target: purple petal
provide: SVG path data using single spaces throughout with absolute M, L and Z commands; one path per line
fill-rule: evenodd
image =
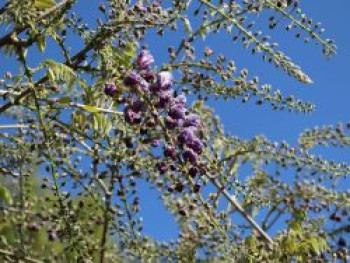
M 116 94 L 118 90 L 116 86 L 114 85 L 116 84 L 110 83 L 108 84 L 106 84 L 104 91 L 106 95 L 113 97 Z
M 191 126 L 196 127 L 200 126 L 201 121 L 200 120 L 199 116 L 196 114 L 189 114 L 185 119 L 184 123 L 184 127 L 189 127 Z
M 184 160 L 193 164 L 197 163 L 198 159 L 198 155 L 191 149 L 187 149 L 189 150 L 184 151 L 183 156 Z
M 139 55 L 137 59 L 137 63 L 140 69 L 147 69 L 153 62 L 154 64 L 154 59 L 150 52 L 147 50 L 143 50 Z
M 173 78 L 171 73 L 167 71 L 161 71 L 163 72 L 159 72 L 157 76 L 157 83 L 160 89 L 168 89 L 173 83 Z

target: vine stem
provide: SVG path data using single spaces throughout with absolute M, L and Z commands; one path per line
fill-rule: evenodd
M 273 240 L 272 239 L 260 226 L 244 209 L 236 198 L 230 195 L 228 191 L 218 182 L 214 178 L 210 177 L 209 178 L 215 187 L 222 192 L 222 193 L 225 197 L 237 210 L 250 224 L 269 244 L 274 244 Z
M 61 212 L 64 217 L 65 224 L 66 224 L 69 236 L 71 237 L 71 229 L 70 224 L 65 216 L 65 210 L 64 206 L 59 190 L 58 176 L 56 170 L 56 165 L 53 159 L 53 157 L 50 150 L 49 140 L 46 127 L 44 122 L 43 119 L 42 114 L 36 92 L 35 88 L 33 86 L 33 95 L 35 103 L 36 110 L 38 118 L 43 134 L 45 148 L 46 148 L 48 156 L 50 163 L 50 168 L 52 175 L 54 186 L 54 191 L 58 199 L 59 207 L 60 205 Z
M 100 257 L 99 261 L 100 263 L 104 263 L 105 261 L 105 256 L 107 249 L 106 244 L 107 246 L 107 240 L 110 224 L 110 217 L 112 202 L 112 193 L 114 188 L 115 182 L 115 178 L 116 172 L 113 170 L 111 174 L 109 185 L 109 188 L 105 190 L 105 206 L 103 227 L 101 239 L 100 244 Z

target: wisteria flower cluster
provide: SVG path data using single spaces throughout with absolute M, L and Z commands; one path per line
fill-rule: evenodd
M 154 61 L 152 54 L 146 48 L 138 56 L 136 62 L 136 69 L 128 74 L 124 79 L 124 85 L 131 89 L 132 97 L 124 108 L 124 115 L 125 121 L 131 125 L 139 125 L 144 122 L 146 126 L 161 125 L 171 137 L 167 139 L 164 148 L 164 156 L 169 159 L 174 160 L 179 160 L 191 164 L 190 173 L 195 176 L 199 171 L 198 166 L 199 158 L 203 151 L 204 146 L 202 140 L 199 135 L 202 123 L 199 116 L 188 109 L 186 97 L 182 94 L 178 95 L 173 88 L 173 77 L 171 72 L 165 71 L 156 72 L 151 66 Z M 118 92 L 118 88 L 113 84 L 107 84 L 105 88 L 105 94 L 112 97 Z M 159 166 L 160 173 L 165 173 L 168 169 L 167 163 L 161 163 Z M 159 139 L 149 140 L 154 147 L 158 147 L 160 143 Z M 153 120 L 149 120 L 149 112 L 153 116 Z

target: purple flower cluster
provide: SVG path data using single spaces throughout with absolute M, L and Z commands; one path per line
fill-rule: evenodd
M 146 126 L 151 127 L 150 115 L 153 119 L 152 129 L 156 125 L 163 123 L 165 128 L 169 130 L 169 134 L 174 134 L 164 148 L 164 157 L 174 160 L 181 159 L 188 163 L 192 164 L 191 174 L 198 170 L 196 167 L 199 159 L 199 155 L 202 154 L 204 147 L 199 135 L 199 131 L 201 127 L 201 122 L 198 114 L 190 113 L 187 107 L 186 97 L 183 95 L 177 95 L 172 88 L 173 82 L 173 77 L 171 72 L 165 71 L 156 72 L 150 68 L 155 59 L 148 50 L 143 50 L 136 59 L 136 69 L 128 74 L 124 78 L 124 85 L 130 88 L 131 99 L 129 96 L 128 104 L 124 110 L 124 117 L 126 122 L 132 125 L 144 124 L 142 130 L 142 135 L 148 135 L 144 128 Z M 161 144 L 158 138 L 148 138 L 144 140 L 150 143 L 154 147 L 160 146 Z M 105 93 L 110 96 L 116 94 L 116 88 L 110 85 L 106 86 Z M 169 167 L 163 163 L 157 168 L 161 173 L 165 173 Z
M 112 97 L 116 95 L 118 91 L 117 86 L 116 88 L 115 84 L 111 83 L 107 84 L 106 83 L 104 91 L 106 95 Z

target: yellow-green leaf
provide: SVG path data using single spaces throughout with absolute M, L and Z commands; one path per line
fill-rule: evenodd
M 68 85 L 69 87 L 73 87 L 73 86 L 77 79 L 77 77 L 73 69 L 69 67 L 62 63 L 49 59 L 42 62 L 41 67 L 44 68 L 48 68 L 48 70 L 47 75 L 52 82 L 57 82 L 55 81 L 61 80 L 65 81 Z
M 12 204 L 13 201 L 12 198 L 10 191 L 5 187 L 0 187 L 0 200 L 4 200 L 5 201 L 9 204 Z
M 64 95 L 66 96 L 61 97 L 58 101 L 59 104 L 64 105 L 68 105 L 71 101 L 70 96 L 68 95 Z
M 192 32 L 192 28 L 190 22 L 188 18 L 185 18 L 183 19 L 184 23 L 185 29 L 188 34 L 191 34 Z
M 43 52 L 45 50 L 46 46 L 46 39 L 45 35 L 40 35 L 37 37 L 37 41 L 36 44 L 40 52 Z
M 57 3 L 53 0 L 35 0 L 34 5 L 34 7 L 44 9 L 51 8 L 55 6 L 56 4 Z
M 87 111 L 93 113 L 97 113 L 101 111 L 97 108 L 93 106 L 85 105 L 79 105 L 79 107 Z

